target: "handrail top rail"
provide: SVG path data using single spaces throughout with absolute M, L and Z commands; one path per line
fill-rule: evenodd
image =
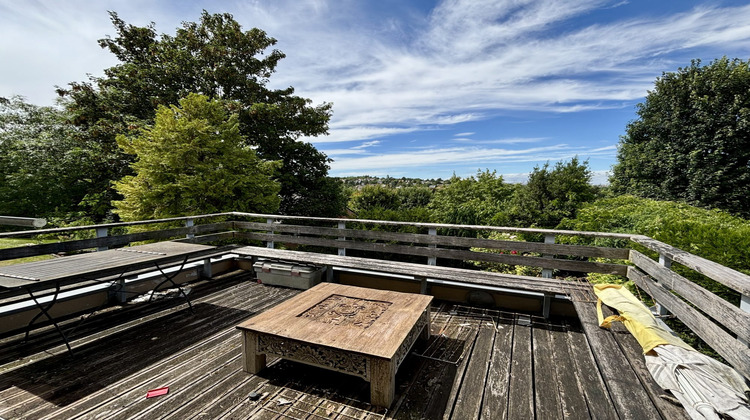
M 233 215 L 233 212 L 227 212 L 225 213 L 218 213 L 202 215 L 187 216 L 159 219 L 143 220 L 128 222 L 123 222 L 99 224 L 91 225 L 75 226 L 60 228 L 55 228 L 9 232 L 0 232 L 0 238 L 8 237 L 27 236 L 68 232 L 106 228 L 122 227 L 162 223 L 187 220 L 191 219 L 216 217 Z
M 251 217 L 278 220 L 288 220 L 311 221 L 360 223 L 378 224 L 385 226 L 409 226 L 429 228 L 458 229 L 518 233 L 565 235 L 630 240 L 643 235 L 615 233 L 529 228 L 505 227 L 482 225 L 462 225 L 438 223 L 408 222 L 365 219 L 334 218 L 284 215 L 236 212 L 206 214 L 147 220 L 89 225 L 60 228 L 56 228 L 0 233 L 0 238 L 7 237 L 23 236 L 67 232 L 105 228 L 122 227 L 153 224 L 203 218 L 209 218 L 227 216 Z

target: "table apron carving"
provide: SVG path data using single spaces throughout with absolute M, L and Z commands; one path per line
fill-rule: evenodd
M 422 314 L 417 322 L 410 331 L 404 341 L 396 352 L 393 359 L 397 370 L 425 328 L 429 329 L 430 317 L 429 306 Z
M 302 342 L 290 339 L 262 334 L 257 335 L 257 353 L 277 356 L 283 358 L 326 368 L 357 376 L 369 381 L 370 379 L 368 357 L 344 351 Z

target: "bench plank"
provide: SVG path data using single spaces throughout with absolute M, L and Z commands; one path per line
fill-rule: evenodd
M 431 266 L 419 264 L 357 257 L 330 255 L 307 252 L 263 248 L 250 246 L 234 249 L 233 253 L 245 256 L 286 260 L 305 262 L 325 266 L 334 266 L 378 272 L 452 281 L 529 291 L 563 294 L 568 294 L 574 290 L 579 290 L 586 285 L 561 280 L 527 276 L 522 276 L 437 266 Z

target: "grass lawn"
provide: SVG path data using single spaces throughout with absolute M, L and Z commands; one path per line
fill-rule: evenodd
M 29 244 L 36 244 L 56 242 L 55 240 L 40 240 L 25 238 L 0 238 L 0 249 L 23 246 Z M 29 257 L 24 258 L 0 261 L 0 267 L 15 264 L 27 262 L 45 260 L 53 257 L 50 255 L 41 255 L 37 256 Z

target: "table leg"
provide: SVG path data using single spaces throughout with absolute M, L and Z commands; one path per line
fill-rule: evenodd
M 243 331 L 242 351 L 243 363 L 243 371 L 250 373 L 255 374 L 262 370 L 266 365 L 266 354 L 257 354 L 257 334 L 247 331 Z
M 425 309 L 426 317 L 425 315 L 426 320 L 426 324 L 423 329 L 419 336 L 419 338 L 425 340 L 429 340 L 429 339 L 431 335 L 431 330 L 430 332 L 431 325 L 430 308 L 429 306 Z
M 165 278 L 166 279 L 161 282 L 153 289 L 150 297 L 148 302 L 150 303 L 153 297 L 155 292 L 163 285 L 168 282 L 172 283 L 172 285 L 176 287 L 183 296 L 187 302 L 191 311 L 191 312 L 195 313 L 194 309 L 192 305 L 191 301 L 180 285 L 176 284 L 173 279 L 182 271 L 188 260 L 190 256 L 186 255 L 179 268 L 171 276 L 167 275 L 158 263 L 159 262 L 155 263 L 156 267 Z
M 392 360 L 373 358 L 370 361 L 370 376 L 371 398 L 371 404 L 388 408 L 393 401 L 395 394 L 395 364 Z
M 24 341 L 28 341 L 28 339 L 33 323 L 42 315 L 46 316 L 51 323 L 52 323 L 63 340 L 70 354 L 74 354 L 66 336 L 53 317 L 48 312 L 56 302 L 59 296 L 60 290 L 60 283 L 57 282 L 55 292 L 52 300 L 46 307 L 40 303 L 30 288 L 26 290 L 40 311 L 40 313 L 34 316 L 27 326 L 27 330 L 25 336 Z

